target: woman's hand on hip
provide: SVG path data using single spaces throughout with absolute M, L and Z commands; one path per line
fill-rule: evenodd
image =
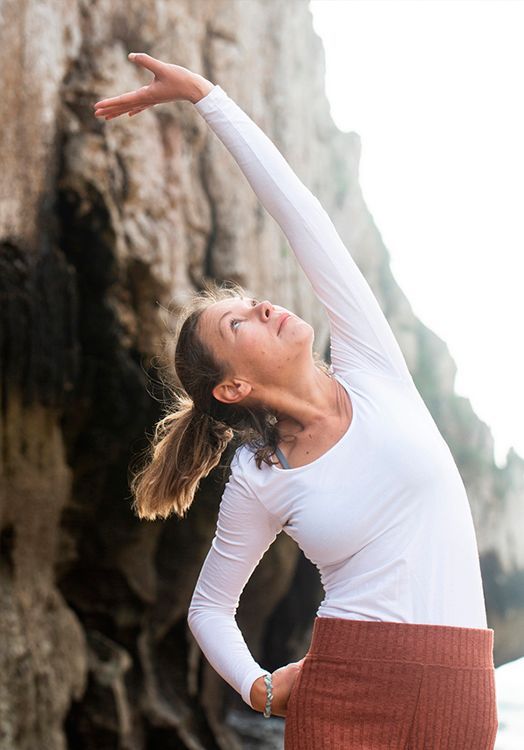
M 215 85 L 203 77 L 181 66 L 163 62 L 145 53 L 130 53 L 128 57 L 134 63 L 149 70 L 154 74 L 154 78 L 146 85 L 127 93 L 98 101 L 94 106 L 96 117 L 103 117 L 107 120 L 127 113 L 131 116 L 157 104 L 177 100 L 196 102 L 210 91 Z
M 273 697 L 271 703 L 271 715 L 286 717 L 289 698 L 295 682 L 299 676 L 305 656 L 301 660 L 291 663 L 272 672 Z M 254 707 L 261 712 L 264 712 L 266 700 L 266 689 L 264 678 L 261 677 L 257 679 L 252 687 L 251 698 Z

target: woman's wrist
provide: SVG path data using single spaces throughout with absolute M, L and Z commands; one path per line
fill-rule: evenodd
M 267 693 L 266 685 L 264 680 L 264 676 L 261 676 L 254 681 L 250 691 L 250 700 L 254 710 L 263 712 L 265 708 Z
M 209 81 L 199 74 L 195 74 L 192 83 L 192 90 L 188 98 L 189 101 L 194 104 L 209 93 L 214 87 L 214 84 Z

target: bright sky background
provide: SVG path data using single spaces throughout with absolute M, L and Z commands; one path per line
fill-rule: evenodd
M 335 123 L 341 130 L 358 132 L 362 143 L 360 182 L 364 197 L 391 256 L 392 273 L 412 304 L 416 316 L 446 342 L 457 365 L 456 392 L 469 398 L 477 415 L 491 427 L 495 441 L 495 459 L 502 467 L 510 445 L 524 457 L 524 43 L 524 2 L 514 0 L 310 0 L 315 30 L 324 42 L 326 57 L 326 89 Z

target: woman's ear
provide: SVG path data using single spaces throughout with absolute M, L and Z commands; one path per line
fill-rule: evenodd
M 228 404 L 233 404 L 241 402 L 245 397 L 249 395 L 252 389 L 251 384 L 243 380 L 236 379 L 224 381 L 213 388 L 212 393 L 215 398 L 219 401 Z

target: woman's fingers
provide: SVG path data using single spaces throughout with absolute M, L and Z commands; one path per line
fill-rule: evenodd
M 128 105 L 126 106 L 120 105 L 108 107 L 96 107 L 95 112 L 95 116 L 103 116 L 115 114 L 119 113 L 123 113 L 130 110 L 143 105 L 135 103 L 134 105 Z
M 147 95 L 147 91 L 150 87 L 150 83 L 148 85 L 140 88 L 134 91 L 117 96 L 101 100 L 95 103 L 95 109 L 116 106 L 126 106 L 133 107 L 144 104 L 144 96 Z M 145 53 L 129 53 L 128 58 L 133 62 L 153 72 L 156 76 L 161 73 L 163 68 L 165 68 L 165 63 L 158 60 Z
M 99 118 L 110 119 L 117 117 L 124 114 L 130 110 L 128 109 L 123 109 L 121 110 L 113 110 L 105 112 L 95 112 L 95 116 Z
M 166 102 L 181 100 L 191 100 L 195 92 L 195 74 L 188 69 L 178 65 L 165 63 L 152 57 L 145 53 L 128 53 L 129 60 L 149 70 L 154 74 L 154 78 L 147 84 L 134 91 L 125 93 L 121 95 L 100 100 L 93 105 L 96 117 L 103 117 L 108 120 L 126 113 L 131 113 L 135 114 L 147 107 Z M 199 79 L 205 80 L 199 75 Z
M 148 90 L 149 86 L 145 86 L 133 91 L 117 96 L 101 100 L 95 103 L 95 109 L 104 109 L 110 107 L 132 107 L 141 106 L 147 103 L 144 98 L 148 96 Z
M 118 105 L 102 107 L 95 106 L 95 116 L 100 117 L 118 116 L 134 110 L 138 110 L 140 111 L 154 105 L 150 103 L 140 103 L 133 105 Z
M 132 107 L 126 107 L 118 106 L 116 107 L 111 107 L 95 108 L 95 116 L 104 116 L 127 110 Z
M 135 109 L 134 109 L 128 112 L 129 116 L 132 116 L 141 112 L 148 108 L 149 107 L 143 107 Z
M 137 64 L 144 67 L 152 72 L 156 75 L 160 74 L 165 66 L 165 63 L 162 62 L 151 56 L 146 53 L 135 53 L 131 52 L 128 56 L 128 59 Z
M 95 116 L 108 120 L 113 119 L 122 115 L 126 114 L 133 115 L 143 111 L 153 105 L 143 105 L 145 106 L 133 107 L 122 107 L 112 108 L 108 110 L 99 111 L 95 112 Z

